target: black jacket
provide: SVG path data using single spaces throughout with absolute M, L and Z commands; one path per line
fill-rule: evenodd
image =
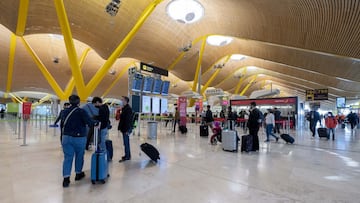
M 118 126 L 118 130 L 122 132 L 123 133 L 129 132 L 132 128 L 133 123 L 132 122 L 133 114 L 132 109 L 129 104 L 126 104 L 122 109 L 122 111 L 120 117 L 120 121 Z
M 251 111 L 250 112 L 250 113 L 247 125 L 249 127 L 247 128 L 253 129 L 257 129 L 261 126 L 258 125 L 260 125 L 258 120 L 259 120 L 261 116 L 260 115 L 260 110 L 256 108 Z
M 63 135 L 67 135 L 75 137 L 82 137 L 87 136 L 86 131 L 86 125 L 92 126 L 97 122 L 93 120 L 92 120 L 86 112 L 82 109 L 76 106 L 71 106 L 70 108 L 64 109 L 61 119 L 61 123 L 64 124 L 63 129 Z M 75 109 L 66 122 L 67 123 L 64 123 L 66 119 L 69 114 L 73 109 Z
M 208 110 L 206 111 L 205 122 L 209 123 L 207 122 L 213 122 L 214 121 L 212 111 L 210 110 Z
M 100 129 L 104 129 L 107 128 L 110 123 L 109 116 L 110 112 L 109 114 L 109 109 L 107 105 L 105 104 L 104 104 L 99 107 L 99 114 L 100 115 L 96 116 L 96 120 L 97 120 L 102 123 L 101 124 Z

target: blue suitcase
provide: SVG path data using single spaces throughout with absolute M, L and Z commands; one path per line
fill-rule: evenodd
M 94 135 L 95 151 L 92 155 L 91 162 L 91 181 L 93 185 L 97 182 L 104 184 L 109 176 L 108 169 L 108 164 L 107 151 L 105 150 L 100 150 L 98 145 L 99 127 L 95 127 L 94 130 Z

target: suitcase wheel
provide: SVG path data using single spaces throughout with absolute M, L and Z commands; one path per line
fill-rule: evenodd
M 95 181 L 93 180 L 90 182 L 93 184 L 95 184 Z

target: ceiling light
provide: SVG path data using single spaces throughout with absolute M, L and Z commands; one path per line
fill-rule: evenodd
M 247 70 L 255 70 L 259 68 L 255 66 L 254 66 L 249 66 L 248 65 Z
M 233 60 L 238 60 L 238 61 L 242 60 L 246 58 L 246 56 L 239 54 L 235 54 L 231 55 L 230 59 Z
M 167 14 L 173 19 L 179 22 L 186 24 L 194 23 L 195 22 L 202 18 L 204 14 L 204 8 L 198 1 L 194 0 L 173 0 L 167 5 L 166 10 Z
M 208 39 L 206 40 L 209 45 L 216 46 L 223 46 L 227 45 L 231 43 L 233 39 L 232 37 L 217 35 L 212 35 L 206 38 Z
M 258 74 L 258 78 L 259 77 L 267 76 L 265 74 Z

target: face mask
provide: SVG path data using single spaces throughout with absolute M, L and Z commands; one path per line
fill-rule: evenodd
M 120 100 L 119 104 L 120 106 L 124 106 L 124 104 L 122 100 Z

